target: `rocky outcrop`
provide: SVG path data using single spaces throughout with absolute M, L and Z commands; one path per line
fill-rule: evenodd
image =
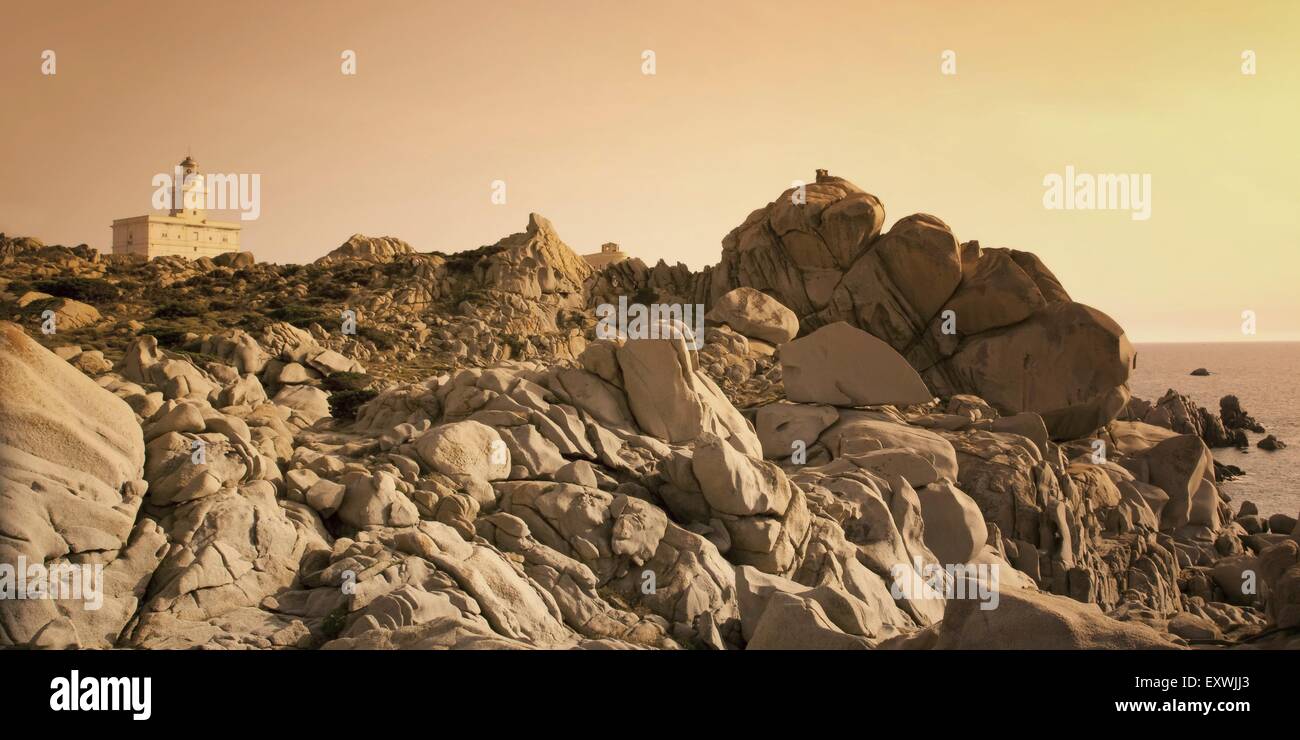
M 353 260 L 362 262 L 381 263 L 392 262 L 395 258 L 414 253 L 413 248 L 403 240 L 390 237 L 367 237 L 361 234 L 354 234 L 346 242 L 315 261 L 316 265 L 326 265 Z
M 146 454 L 142 432 L 129 406 L 27 336 L 15 324 L 0 322 L 0 427 L 0 562 L 9 568 L 5 597 L 0 600 L 0 646 L 111 647 L 134 614 L 165 548 L 166 538 L 156 522 L 137 518 L 147 487 L 142 472 Z M 28 584 L 27 594 L 10 593 L 18 577 Z
M 1135 355 L 1120 326 L 1099 311 L 1073 302 L 1050 271 L 1032 254 L 1010 250 L 984 250 L 974 241 L 961 246 L 940 219 L 922 214 L 905 217 L 883 234 L 884 211 L 878 200 L 842 178 L 820 175 L 801 192 L 796 188 L 754 213 L 724 239 L 722 261 L 709 274 L 711 301 L 738 287 L 749 286 L 778 299 L 797 314 L 805 331 L 842 321 L 869 332 L 905 356 L 938 396 L 966 393 L 982 396 L 1003 414 L 1031 411 L 1041 414 L 1054 439 L 1072 438 L 1091 432 L 1115 418 L 1128 399 L 1127 381 Z
M 1220 398 L 1220 415 L 1225 428 L 1231 430 L 1245 430 L 1257 433 L 1265 433 L 1265 428 L 1260 424 L 1241 407 L 1240 401 L 1235 395 L 1228 395 Z
M 1005 415 L 1028 410 L 1040 414 L 1054 440 L 1080 437 L 1102 427 L 1119 414 L 1130 396 L 1126 383 L 1136 355 L 1120 327 L 1099 311 L 1076 303 L 1054 303 L 1016 325 L 966 338 L 954 353 L 922 374 L 940 396 L 963 392 L 976 393 Z
M 1122 420 L 1139 422 L 1168 429 L 1181 434 L 1193 434 L 1199 437 L 1211 448 L 1242 447 L 1248 443 L 1245 434 L 1240 428 L 1228 427 L 1222 418 L 1209 410 L 1196 404 L 1189 397 L 1170 389 L 1157 401 L 1152 403 L 1136 397 L 1131 398 L 1118 418 Z
M 580 308 L 585 305 L 583 286 L 593 272 L 592 268 L 560 239 L 551 222 L 538 214 L 532 213 L 525 231 L 506 237 L 494 245 L 463 255 L 477 257 L 471 264 L 471 281 L 482 289 L 503 292 L 561 307 Z

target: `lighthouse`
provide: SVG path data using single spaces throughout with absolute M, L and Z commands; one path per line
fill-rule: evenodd
M 210 220 L 206 211 L 205 180 L 196 161 L 188 155 L 170 173 L 172 190 L 168 215 L 152 214 L 114 220 L 112 224 L 113 239 L 111 251 L 115 254 L 131 254 L 151 258 L 161 256 L 179 256 L 193 259 L 240 251 L 240 223 Z

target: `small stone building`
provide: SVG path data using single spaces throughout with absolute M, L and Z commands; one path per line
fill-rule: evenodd
M 626 260 L 630 257 L 621 251 L 618 244 L 614 243 L 607 243 L 601 246 L 601 252 L 583 255 L 583 259 L 593 268 L 598 269 Z

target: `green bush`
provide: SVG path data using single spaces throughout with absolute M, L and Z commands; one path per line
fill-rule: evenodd
M 59 297 L 68 298 L 89 303 L 102 303 L 116 299 L 120 292 L 116 286 L 102 279 L 78 277 L 58 277 L 36 281 L 33 286 L 35 290 Z
M 245 312 L 236 323 L 238 327 L 249 332 L 258 332 L 270 324 L 272 321 L 262 314 L 251 312 Z
M 348 613 L 347 607 L 339 606 L 332 610 L 322 619 L 320 628 L 323 636 L 326 640 L 332 640 L 338 637 L 346 625 Z
M 342 301 L 352 296 L 353 290 L 342 285 L 331 283 L 326 283 L 314 287 L 310 290 L 314 300 L 320 301 L 329 300 Z
M 203 315 L 207 307 L 200 303 L 178 303 L 168 303 L 161 306 L 153 313 L 152 318 L 159 319 L 172 319 L 197 317 Z
M 329 400 L 331 414 L 334 418 L 347 421 L 354 420 L 360 407 L 378 395 L 377 391 L 370 389 L 359 389 L 355 390 L 344 390 L 331 393 Z
M 381 350 L 393 350 L 397 345 L 397 336 L 393 334 L 375 327 L 365 325 L 357 327 L 357 334 L 371 341 Z
M 274 320 L 285 322 L 299 328 L 306 328 L 315 322 L 327 327 L 333 318 L 315 308 L 298 304 L 291 304 L 273 308 L 267 315 Z
M 373 381 L 372 377 L 364 373 L 344 371 L 333 373 L 326 377 L 320 385 L 324 389 L 333 392 L 359 390 L 369 387 Z

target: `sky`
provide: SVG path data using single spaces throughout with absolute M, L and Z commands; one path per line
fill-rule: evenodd
M 190 153 L 206 172 L 258 175 L 261 214 L 243 223 L 243 246 L 270 262 L 310 262 L 356 233 L 403 238 L 419 251 L 472 249 L 523 229 L 533 210 L 548 217 L 571 248 L 585 254 L 612 240 L 633 256 L 699 268 L 718 261 L 722 236 L 787 188 L 823 167 L 881 198 L 889 222 L 917 211 L 937 215 L 963 240 L 1036 252 L 1074 297 L 1113 316 L 1135 341 L 1300 340 L 1300 3 L 1294 2 L 896 2 L 510 2 L 221 2 L 0 2 L 0 96 L 0 232 L 109 250 L 112 220 L 151 212 L 155 177 Z M 1045 208 L 1046 177 L 1078 172 L 1150 176 L 1150 218 L 1134 220 L 1131 209 L 1070 210 Z M 1243 311 L 1254 312 L 1256 334 L 1243 335 Z M 343 74 L 345 50 L 355 53 L 356 75 Z M 54 52 L 55 74 L 43 74 L 46 50 Z M 1254 74 L 1243 74 L 1243 52 L 1253 52 Z M 645 51 L 653 51 L 654 74 L 646 74 Z M 209 215 L 239 221 L 235 211 Z

